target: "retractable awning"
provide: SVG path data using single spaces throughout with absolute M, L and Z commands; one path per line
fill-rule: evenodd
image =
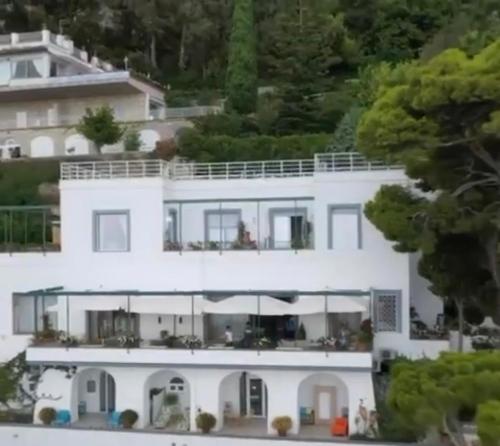
M 194 296 L 193 302 L 192 302 L 191 296 L 181 296 L 170 295 L 168 296 L 149 296 L 131 297 L 130 311 L 134 313 L 145 314 L 183 315 L 189 315 L 193 314 L 197 315 L 201 315 L 206 302 L 202 296 Z
M 290 305 L 290 314 L 299 315 L 303 315 L 321 313 L 325 313 L 325 308 L 328 313 L 356 313 L 369 311 L 369 302 L 363 298 L 356 298 L 345 296 L 326 296 L 326 308 L 325 307 L 325 296 L 299 296 L 298 300 L 294 303 Z
M 290 309 L 291 305 L 282 301 L 268 296 L 262 295 L 260 297 L 256 295 L 237 295 L 217 302 L 213 302 L 207 301 L 205 304 L 204 312 L 211 314 L 230 314 L 273 315 L 280 315 L 291 314 Z

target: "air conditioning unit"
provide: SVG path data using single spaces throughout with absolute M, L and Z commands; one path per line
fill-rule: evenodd
M 386 361 L 396 359 L 397 355 L 398 357 L 398 353 L 396 350 L 390 349 L 380 349 L 378 357 L 379 357 L 379 361 Z

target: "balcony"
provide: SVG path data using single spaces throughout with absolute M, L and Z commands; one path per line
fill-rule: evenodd
M 312 198 L 295 198 L 215 201 L 211 200 L 164 202 L 164 251 L 212 251 L 245 250 L 253 251 L 270 250 L 302 250 L 313 249 L 314 233 L 314 202 Z
M 14 299 L 14 331 L 19 334 L 34 333 L 34 339 L 28 357 L 31 362 L 99 362 L 157 364 L 163 363 L 223 366 L 238 363 L 274 367 L 306 364 L 317 367 L 371 367 L 371 346 L 373 337 L 370 319 L 369 292 L 356 291 L 334 292 L 324 291 L 325 295 L 290 292 L 243 292 L 239 294 L 215 292 L 193 295 L 170 292 L 123 295 L 119 292 L 71 292 L 55 289 L 15 294 Z
M 0 253 L 31 252 L 39 252 L 43 253 L 56 251 L 60 251 L 60 222 L 57 208 L 48 206 L 0 206 Z

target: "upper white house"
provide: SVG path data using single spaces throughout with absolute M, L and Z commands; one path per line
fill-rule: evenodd
M 63 370 L 48 367 L 38 385 L 36 411 L 48 406 L 71 412 L 71 423 L 93 426 L 106 423 L 106 413 L 132 409 L 140 415 L 135 427 L 196 429 L 195 420 L 200 411 L 212 413 L 217 419 L 216 430 L 228 432 L 276 434 L 271 422 L 277 416 L 289 416 L 293 420 L 292 434 L 312 437 L 330 436 L 331 420 L 346 417 L 350 433 L 356 433 L 359 406 L 375 410 L 372 374 L 380 362 L 398 355 L 434 357 L 449 346 L 446 340 L 416 340 L 411 335 L 412 318 L 439 331 L 443 312 L 441 301 L 429 293 L 426 282 L 418 276 L 414 255 L 396 253 L 380 232 L 364 217 L 363 209 L 382 184 L 410 184 L 402 170 L 366 161 L 357 154 L 321 154 L 310 160 L 207 164 L 164 162 L 159 160 L 61 163 L 60 222 L 50 218 L 50 209 L 34 208 L 26 221 L 20 208 L 2 208 L 0 269 L 3 295 L 0 317 L 0 352 L 10 356 L 27 347 L 27 360 L 32 365 L 61 366 Z M 370 343 L 370 326 L 375 336 Z
M 152 151 L 158 140 L 173 137 L 177 128 L 183 123 L 171 119 L 184 117 L 189 110 L 167 109 L 164 99 L 163 88 L 145 77 L 136 75 L 129 70 L 121 70 L 74 46 L 73 41 L 62 35 L 56 35 L 47 30 L 35 32 L 0 35 L 0 160 L 23 156 L 38 157 L 73 155 L 85 155 L 93 151 L 93 146 L 74 128 L 88 108 L 92 109 L 105 105 L 113 108 L 115 119 L 127 127 L 138 131 L 141 141 L 141 151 Z M 123 143 L 103 148 L 105 152 L 122 151 Z M 205 110 L 193 110 L 201 114 Z

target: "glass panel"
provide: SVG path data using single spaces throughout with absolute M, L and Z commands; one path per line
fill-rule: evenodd
M 291 244 L 291 220 L 290 216 L 282 216 L 278 215 L 274 217 L 274 248 L 289 248 Z
M 331 216 L 331 248 L 337 250 L 355 250 L 359 249 L 359 214 L 357 209 L 349 209 L 333 209 Z
M 13 305 L 14 307 L 14 332 L 19 334 L 26 333 L 34 333 L 35 329 L 35 302 L 34 297 L 28 297 L 16 298 L 15 296 Z
M 126 213 L 112 213 L 108 214 L 97 214 L 97 251 L 126 251 L 129 249 L 128 242 L 129 236 L 128 217 Z
M 251 415 L 256 416 L 263 416 L 263 384 L 261 379 L 249 379 L 249 399 L 250 411 Z
M 11 67 L 9 61 L 0 61 L 0 85 L 4 85 L 8 83 L 10 79 L 11 75 Z

